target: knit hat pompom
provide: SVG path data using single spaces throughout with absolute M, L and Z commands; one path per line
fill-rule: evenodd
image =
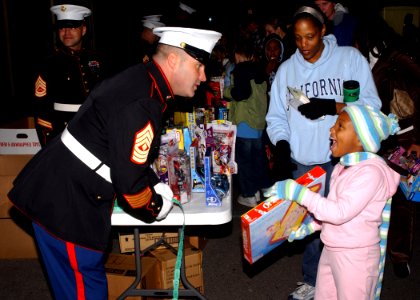
M 394 114 L 390 114 L 387 116 L 378 109 L 367 105 L 355 105 L 347 105 L 343 110 L 347 112 L 352 122 L 359 139 L 360 140 L 365 151 L 375 153 L 380 149 L 381 142 L 390 136 L 396 134 L 400 129 L 397 118 Z

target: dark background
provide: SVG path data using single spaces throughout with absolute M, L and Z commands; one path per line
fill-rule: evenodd
M 53 27 L 54 18 L 49 9 L 53 5 L 60 4 L 64 2 L 50 0 L 23 1 L 9 0 L 2 0 L 1 14 L 0 45 L 1 72 L 0 87 L 1 92 L 0 101 L 0 125 L 17 117 L 30 115 L 36 72 L 40 60 L 53 51 L 55 43 L 55 33 Z M 115 71 L 123 69 L 136 61 L 135 52 L 141 26 L 142 15 L 161 14 L 167 17 L 172 17 L 177 8 L 180 1 L 168 0 L 137 1 L 129 0 L 107 1 L 96 0 L 76 1 L 63 1 L 65 2 L 78 2 L 92 9 L 92 16 L 88 18 L 88 27 L 90 32 L 87 45 L 106 54 L 113 65 Z M 182 2 L 196 9 L 203 28 L 218 30 L 224 34 L 234 32 L 250 8 L 258 16 L 291 14 L 302 1 L 296 0 L 283 1 L 263 0 L 224 0 L 200 1 L 186 0 Z M 340 1 L 355 14 L 368 14 L 373 11 L 377 11 L 386 6 L 400 6 L 407 5 L 418 6 L 417 0 L 386 0 L 382 1 L 378 0 L 352 1 Z M 212 17 L 213 22 L 208 22 L 208 17 Z

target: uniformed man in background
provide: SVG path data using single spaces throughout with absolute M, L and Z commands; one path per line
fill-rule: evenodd
M 94 89 L 61 135 L 55 138 L 37 153 L 16 178 L 8 195 L 13 204 L 32 220 L 35 236 L 55 299 L 107 299 L 107 285 L 104 262 L 111 236 L 111 216 L 115 199 L 124 210 L 144 222 L 150 223 L 165 218 L 171 209 L 173 194 L 169 186 L 161 182 L 150 166 L 158 156 L 164 113 L 168 101 L 173 101 L 175 95 L 192 98 L 201 83 L 206 81 L 205 64 L 221 34 L 214 31 L 174 27 L 160 27 L 153 30 L 160 38 L 156 53 L 148 64 L 139 63 L 112 77 L 103 81 Z
M 70 121 L 95 85 L 105 77 L 104 59 L 103 55 L 83 47 L 83 40 L 87 33 L 87 28 L 85 18 L 91 15 L 91 10 L 83 6 L 66 4 L 52 6 L 50 10 L 56 17 L 55 27 L 57 31 L 58 45 L 54 53 L 45 59 L 41 66 L 35 85 L 35 100 L 36 126 L 38 137 L 42 146 L 44 146 L 63 131 L 66 125 Z
M 161 15 L 149 15 L 147 16 L 143 16 L 142 23 L 142 29 L 140 35 L 140 54 L 141 62 L 146 63 L 150 61 L 152 57 L 156 50 L 157 45 L 160 37 L 153 33 L 153 29 L 159 27 L 163 27 L 166 25 L 160 21 Z

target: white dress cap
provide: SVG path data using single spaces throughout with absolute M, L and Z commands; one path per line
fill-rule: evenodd
M 147 20 L 142 20 L 143 26 L 147 28 L 152 29 L 159 27 L 161 27 L 165 26 L 165 24 L 161 22 L 152 20 L 149 20 L 145 19 Z
M 64 4 L 63 5 L 59 5 L 53 6 L 50 8 L 51 12 L 55 14 L 57 17 L 57 21 L 64 20 L 71 20 L 80 21 L 84 20 L 84 18 L 91 15 L 91 10 L 85 7 L 76 5 Z
M 143 20 L 155 21 L 159 22 L 161 17 L 163 16 L 161 15 L 146 15 L 148 16 L 143 16 Z
M 196 59 L 200 59 L 203 54 L 199 52 L 205 51 L 209 56 L 213 49 L 213 48 L 222 35 L 221 33 L 215 31 L 198 29 L 178 27 L 157 27 L 152 32 L 160 37 L 159 43 L 161 43 L 173 46 L 184 49 L 187 53 L 197 55 Z
M 184 11 L 188 13 L 188 14 L 192 14 L 197 11 L 193 8 L 181 2 L 179 2 L 179 8 Z

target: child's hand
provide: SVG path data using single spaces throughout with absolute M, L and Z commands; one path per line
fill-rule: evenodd
M 420 145 L 415 143 L 414 143 L 408 148 L 407 153 L 407 155 L 409 155 L 415 152 L 418 158 L 419 156 L 420 158 Z
M 312 223 L 308 223 L 310 224 L 302 224 L 296 231 L 292 231 L 289 235 L 288 240 L 289 242 L 293 242 L 295 240 L 300 240 L 309 235 L 315 232 L 315 231 L 314 227 Z
M 305 187 L 299 184 L 295 180 L 289 179 L 277 182 L 263 195 L 270 198 L 265 201 L 273 201 L 278 199 L 282 199 L 291 201 L 295 201 L 300 205 L 305 194 L 309 190 Z

